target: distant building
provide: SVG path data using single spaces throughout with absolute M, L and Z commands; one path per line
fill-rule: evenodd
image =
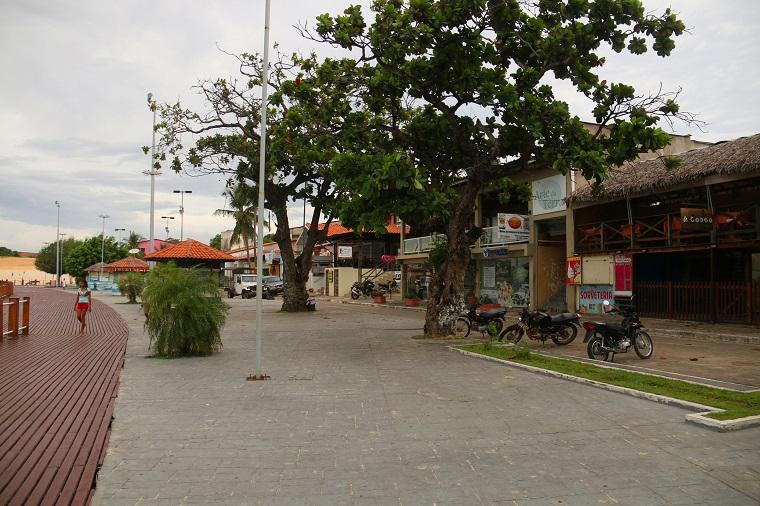
M 154 241 L 154 247 L 156 251 L 159 251 L 164 248 L 165 248 L 173 243 L 167 241 L 155 238 Z M 143 254 L 148 254 L 150 245 L 150 239 L 144 240 L 137 243 L 137 248 L 141 250 Z

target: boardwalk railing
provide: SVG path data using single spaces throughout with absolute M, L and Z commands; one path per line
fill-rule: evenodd
M 708 321 L 714 318 L 719 321 L 750 323 L 760 323 L 760 281 L 752 282 L 715 282 L 714 289 L 710 282 L 674 282 L 638 283 L 635 288 L 638 309 L 641 315 L 650 317 L 689 320 Z
M 7 336 L 16 338 L 19 334 L 24 335 L 29 335 L 30 307 L 30 297 L 8 297 L 7 301 L 0 302 L 0 342 Z M 5 314 L 7 310 L 7 319 Z

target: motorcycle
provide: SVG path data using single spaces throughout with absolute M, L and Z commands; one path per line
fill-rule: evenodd
M 358 281 L 353 284 L 350 292 L 351 298 L 355 300 L 362 296 L 369 297 L 372 293 L 375 287 L 375 283 L 369 279 L 364 280 L 358 283 Z
M 540 311 L 529 312 L 527 308 L 523 308 L 517 324 L 507 326 L 499 336 L 498 340 L 516 343 L 520 341 L 524 335 L 533 340 L 539 340 L 543 342 L 550 338 L 556 345 L 566 345 L 571 343 L 577 336 L 580 314 L 576 313 L 564 313 L 553 315 Z
M 623 318 L 620 323 L 610 323 L 586 321 L 582 324 L 586 332 L 583 342 L 587 343 L 587 353 L 590 359 L 609 361 L 614 361 L 615 353 L 626 353 L 632 346 L 639 359 L 650 359 L 653 353 L 653 343 L 651 337 L 643 328 L 638 315 L 633 307 L 621 309 L 611 305 L 606 299 L 603 303 L 604 312 L 612 314 L 620 314 Z
M 498 308 L 480 312 L 477 311 L 477 305 L 470 305 L 467 313 L 462 314 L 455 320 L 453 328 L 455 336 L 463 338 L 469 335 L 473 326 L 484 335 L 488 334 L 493 337 L 499 335 L 504 325 L 504 317 L 507 311 L 507 308 Z

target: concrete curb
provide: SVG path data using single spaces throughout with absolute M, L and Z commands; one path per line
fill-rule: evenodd
M 388 304 L 377 304 L 370 302 L 357 302 L 353 301 L 341 300 L 341 304 L 352 305 L 357 305 L 375 307 L 406 310 L 425 311 L 425 308 L 418 306 L 416 307 L 400 306 Z
M 732 420 L 718 420 L 705 416 L 710 414 L 723 412 L 724 410 L 705 405 L 652 393 L 644 392 L 628 388 L 570 375 L 533 366 L 505 360 L 460 349 L 454 346 L 447 346 L 451 350 L 475 358 L 494 362 L 565 380 L 596 387 L 602 389 L 664 404 L 677 406 L 694 411 L 699 411 L 699 413 L 691 413 L 686 415 L 685 421 L 700 425 L 721 432 L 735 431 L 752 427 L 760 426 L 760 415 L 751 416 Z

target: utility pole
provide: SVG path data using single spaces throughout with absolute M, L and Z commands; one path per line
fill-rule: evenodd
M 264 44 L 262 80 L 261 118 L 260 141 L 260 162 L 258 184 L 257 238 L 256 243 L 257 277 L 256 329 L 256 343 L 255 366 L 253 374 L 247 376 L 247 380 L 264 380 L 269 379 L 268 375 L 262 373 L 261 366 L 261 355 L 263 335 L 263 225 L 264 218 L 266 147 L 268 90 L 269 52 L 270 14 L 271 0 L 266 0 L 265 9 Z
M 184 194 L 192 194 L 192 190 L 173 190 L 173 193 L 181 195 L 181 203 L 179 211 L 180 212 L 181 230 L 180 238 L 180 242 L 183 241 L 184 217 Z
M 62 238 L 66 236 L 68 234 L 64 233 L 60 233 L 58 234 L 59 238 L 58 241 L 59 245 L 60 255 L 60 277 L 62 277 L 64 269 L 63 258 L 64 253 L 62 241 Z M 62 283 L 58 283 L 61 284 L 62 286 Z
M 55 201 L 57 208 L 57 220 L 56 243 L 56 287 L 60 286 L 60 201 Z
M 161 174 L 160 171 L 155 168 L 155 137 L 156 115 L 157 105 L 152 93 L 148 93 L 147 98 L 148 104 L 150 109 L 153 113 L 152 142 L 151 148 L 150 169 L 142 173 L 150 176 L 150 230 L 149 253 L 155 252 L 154 219 L 155 185 L 155 176 Z
M 97 216 L 102 219 L 102 233 L 101 256 L 101 261 L 98 282 L 102 282 L 103 269 L 104 259 L 104 247 L 105 237 L 104 233 L 105 227 L 105 220 L 110 217 L 109 215 L 101 214 Z

